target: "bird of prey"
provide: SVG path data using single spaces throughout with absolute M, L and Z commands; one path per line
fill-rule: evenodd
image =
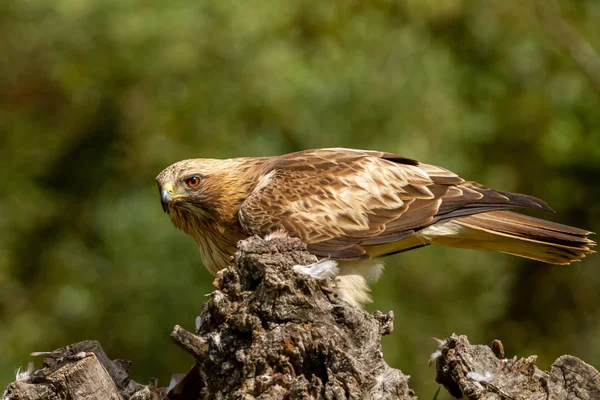
M 213 275 L 228 265 L 239 240 L 254 235 L 284 234 L 301 239 L 321 262 L 297 270 L 318 277 L 335 275 L 336 288 L 341 298 L 353 304 L 361 304 L 370 300 L 367 282 L 377 279 L 382 270 L 381 257 L 429 245 L 435 245 L 478 250 L 493 250 L 554 264 L 569 264 L 591 253 L 595 243 L 586 237 L 592 232 L 507 211 L 516 208 L 551 210 L 545 202 L 532 196 L 490 189 L 478 183 L 464 180 L 449 170 L 386 152 L 333 148 L 301 151 L 280 156 L 225 159 L 193 159 L 180 161 L 166 168 L 157 177 L 162 206 L 175 226 L 194 238 L 199 248 L 204 265 Z

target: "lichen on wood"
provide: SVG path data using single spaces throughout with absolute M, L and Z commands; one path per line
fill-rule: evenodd
M 169 388 L 159 386 L 155 379 L 148 385 L 139 384 L 128 378 L 129 363 L 122 360 L 110 360 L 96 341 L 84 341 L 45 354 L 43 369 L 28 372 L 9 385 L 1 400 L 116 399 L 147 400 L 245 399 L 279 400 L 285 399 L 417 399 L 408 385 L 408 376 L 386 364 L 381 349 L 381 337 L 393 332 L 393 314 L 377 312 L 370 314 L 338 299 L 329 281 L 318 281 L 294 271 L 294 264 L 309 265 L 317 260 L 300 240 L 284 237 L 269 240 L 253 237 L 240 242 L 231 266 L 219 272 L 213 284 L 215 289 L 201 308 L 195 333 L 176 325 L 170 337 L 196 361 L 190 371 L 174 380 Z M 436 365 L 437 379 L 454 397 L 472 400 L 517 400 L 600 399 L 600 375 L 595 369 L 573 356 L 562 356 L 556 360 L 549 373 L 535 367 L 536 356 L 506 359 L 503 343 L 496 339 L 490 347 L 470 344 L 465 336 L 453 335 L 440 341 L 440 349 L 433 355 Z
M 338 299 L 334 291 L 320 282 L 292 270 L 294 264 L 308 265 L 317 259 L 306 251 L 306 247 L 300 240 L 289 238 L 275 238 L 268 241 L 255 237 L 240 242 L 234 265 L 221 271 L 214 282 L 215 290 L 202 308 L 198 333 L 199 343 L 205 343 L 209 346 L 198 345 L 197 365 L 188 376 L 188 384 L 200 389 L 199 398 L 264 399 L 301 398 L 360 399 L 414 399 L 414 393 L 408 386 L 408 377 L 385 363 L 381 349 L 381 336 L 392 332 L 394 315 L 378 313 L 371 315 Z M 190 353 L 189 336 L 177 327 L 172 336 Z M 170 398 L 186 393 L 184 385 L 179 385 L 172 392 Z
M 466 336 L 453 335 L 442 342 L 441 353 L 437 359 L 437 381 L 445 386 L 448 391 L 456 398 L 463 397 L 470 400 L 507 400 L 526 399 L 530 400 L 589 399 L 600 399 L 600 374 L 591 366 L 577 358 L 569 355 L 563 355 L 554 362 L 549 372 L 542 371 L 534 364 L 538 356 L 531 356 L 523 358 L 504 358 L 503 345 L 496 340 L 491 348 L 483 345 L 471 345 Z M 496 349 L 502 348 L 501 352 Z

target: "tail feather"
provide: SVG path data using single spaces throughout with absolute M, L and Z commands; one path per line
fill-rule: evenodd
M 429 244 L 472 249 L 497 251 L 554 264 L 569 264 L 595 252 L 591 249 L 596 243 L 587 237 L 592 232 L 507 211 L 493 211 L 456 219 L 441 224 L 437 224 L 419 232 L 421 238 Z

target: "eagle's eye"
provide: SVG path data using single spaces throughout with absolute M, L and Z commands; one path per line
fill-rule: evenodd
M 185 180 L 185 181 L 189 188 L 194 188 L 198 186 L 200 182 L 200 178 L 198 176 L 194 176 L 192 177 Z

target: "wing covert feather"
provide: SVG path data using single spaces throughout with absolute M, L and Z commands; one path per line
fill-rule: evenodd
M 492 190 L 473 182 L 467 182 L 448 170 L 388 153 L 345 149 L 322 149 L 301 152 L 275 158 L 252 193 L 241 205 L 238 215 L 242 227 L 250 234 L 265 235 L 281 229 L 307 243 L 310 251 L 317 255 L 347 260 L 368 258 L 368 247 L 396 242 L 409 237 L 415 232 L 439 221 L 489 211 L 519 207 L 548 208 L 541 200 L 526 196 Z M 403 251 L 401 241 L 397 248 L 392 248 L 393 252 Z
M 249 233 L 262 235 L 282 229 L 310 244 L 337 238 L 358 236 L 363 237 L 376 236 L 385 230 L 385 224 L 396 219 L 406 211 L 413 200 L 420 198 L 426 199 L 435 197 L 427 187 L 432 182 L 426 174 L 416 166 L 404 164 L 400 166 L 380 158 L 352 155 L 348 157 L 325 160 L 319 159 L 315 160 L 305 159 L 304 163 L 297 165 L 295 159 L 277 163 L 241 206 L 239 213 L 240 222 Z M 309 168 L 315 165 L 319 168 Z

